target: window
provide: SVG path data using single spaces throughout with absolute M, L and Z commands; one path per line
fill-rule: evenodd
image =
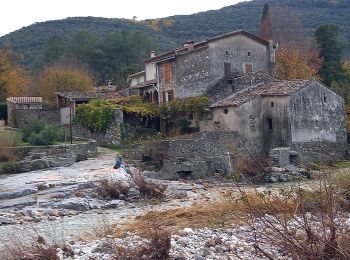
M 271 102 L 271 107 L 274 107 L 274 102 Z
M 325 95 L 323 98 L 324 103 L 327 103 L 327 99 Z
M 229 51 L 227 49 L 225 52 L 225 56 L 228 57 L 229 55 Z
M 167 92 L 168 98 L 167 102 L 168 101 L 172 101 L 174 99 L 174 95 L 173 90 L 171 90 Z
M 170 81 L 171 77 L 171 64 L 169 63 L 165 63 L 163 66 L 163 75 L 164 81 Z
M 267 118 L 268 128 L 268 129 L 272 130 L 273 128 L 273 123 L 272 118 Z
M 226 108 L 224 108 L 223 111 L 224 114 L 228 114 L 228 109 Z
M 247 54 L 248 57 L 252 56 L 251 55 L 251 51 L 248 51 Z
M 226 78 L 231 77 L 231 63 L 227 62 L 224 62 L 224 74 Z
M 245 73 L 252 73 L 253 71 L 253 65 L 251 64 L 245 64 Z

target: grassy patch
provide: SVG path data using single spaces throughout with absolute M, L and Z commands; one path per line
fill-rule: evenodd
M 334 167 L 338 169 L 350 168 L 350 161 L 348 160 L 342 160 L 344 161 L 340 161 L 333 164 Z
M 105 145 L 102 146 L 102 147 L 110 149 L 119 153 L 122 153 L 124 149 L 123 145 L 109 144 Z

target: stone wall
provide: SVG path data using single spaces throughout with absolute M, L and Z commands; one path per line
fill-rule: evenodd
M 72 125 L 73 136 L 74 136 L 96 140 L 98 145 L 102 145 L 113 144 L 119 145 L 121 141 L 121 124 L 123 124 L 123 111 L 119 109 L 115 111 L 116 115 L 115 118 L 111 126 L 107 129 L 105 133 L 95 132 L 91 131 L 86 127 L 76 123 Z M 66 125 L 67 128 L 69 128 L 69 125 Z
M 26 122 L 28 122 L 32 120 L 39 119 L 44 120 L 50 123 L 57 124 L 61 123 L 60 122 L 60 117 L 59 110 L 52 110 L 32 109 L 15 109 L 14 111 L 13 109 L 9 115 L 11 118 L 10 122 L 9 120 L 9 125 L 14 128 L 22 128 Z
M 145 165 L 158 165 L 161 170 L 159 172 L 151 174 L 150 177 L 156 178 L 169 179 L 188 178 L 188 179 L 211 178 L 217 177 L 217 174 L 221 175 L 225 175 L 231 172 L 237 160 L 243 155 L 247 155 L 247 151 L 243 148 L 245 144 L 235 132 L 224 132 L 219 131 L 215 132 L 211 132 L 197 133 L 176 138 L 154 142 L 147 145 L 143 152 L 143 160 Z
M 307 165 L 313 162 L 318 163 L 330 163 L 336 161 L 340 159 L 344 159 L 347 155 L 347 144 L 343 143 L 335 144 L 331 142 L 303 142 L 301 143 L 293 143 L 291 147 L 295 152 L 296 150 L 297 158 L 298 162 Z
M 72 144 L 64 144 L 44 146 L 37 146 L 19 147 L 13 148 L 13 153 L 17 156 L 18 162 L 10 164 L 3 168 L 3 173 L 18 173 L 25 172 L 53 167 L 59 167 L 68 166 L 78 161 L 87 160 L 85 159 L 91 158 L 97 155 L 97 143 L 95 140 L 79 139 Z

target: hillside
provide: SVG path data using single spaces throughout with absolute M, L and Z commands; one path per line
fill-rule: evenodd
M 139 21 L 135 21 L 124 19 L 112 19 L 92 17 L 77 17 L 39 23 L 34 24 L 15 31 L 0 38 L 0 46 L 6 42 L 10 42 L 15 50 L 24 54 L 26 63 L 31 64 L 38 56 L 41 52 L 49 36 L 56 35 L 64 37 L 68 40 L 80 30 L 86 30 L 101 36 L 114 31 L 142 31 L 155 40 L 158 46 L 156 51 L 162 51 L 173 48 L 181 44 L 187 40 L 199 40 L 219 34 L 238 29 L 243 29 L 255 33 L 257 30 L 263 7 L 265 0 L 252 0 L 254 1 L 244 2 L 217 10 L 208 11 L 190 15 L 180 15 L 159 19 Z M 334 23 L 343 27 L 347 39 L 350 40 L 350 25 L 348 22 L 350 19 L 350 1 L 346 0 L 284 0 L 289 6 L 294 8 L 299 15 L 309 35 L 311 35 L 316 27 L 321 24 L 328 23 Z M 270 6 L 283 2 L 280 0 L 269 0 Z

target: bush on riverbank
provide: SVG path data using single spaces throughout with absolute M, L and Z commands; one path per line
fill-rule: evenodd
M 37 146 L 46 145 L 51 145 L 60 142 L 64 141 L 66 135 L 66 131 L 64 127 L 57 125 L 50 124 L 44 121 L 40 120 L 32 120 L 25 125 L 22 130 L 23 135 L 22 140 L 29 143 L 31 145 L 39 145 Z

